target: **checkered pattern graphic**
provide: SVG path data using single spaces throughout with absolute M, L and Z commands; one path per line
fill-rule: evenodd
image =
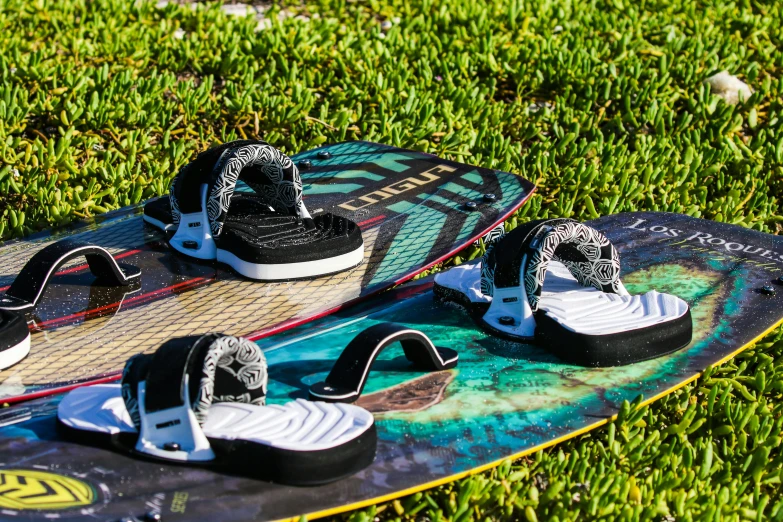
M 33 331 L 32 350 L 26 359 L 0 373 L 0 399 L 22 395 L 38 388 L 91 379 L 102 375 L 121 371 L 126 361 L 135 354 L 153 352 L 165 341 L 173 337 L 215 331 L 237 336 L 245 336 L 289 321 L 306 319 L 383 288 L 404 276 L 418 271 L 454 250 L 479 229 L 491 227 L 509 206 L 530 189 L 520 177 L 506 175 L 485 177 L 482 188 L 503 196 L 501 201 L 485 205 L 486 211 L 465 216 L 461 206 L 465 198 L 450 191 L 436 190 L 437 197 L 412 199 L 409 209 L 393 210 L 383 221 L 364 230 L 365 262 L 350 271 L 311 280 L 271 284 L 252 282 L 225 270 L 218 271 L 218 279 L 195 284 L 187 290 L 147 302 L 123 306 L 113 313 L 85 321 Z M 144 226 L 138 214 L 130 213 L 108 222 L 36 241 L 14 243 L 0 247 L 0 286 L 7 285 L 36 251 L 67 235 L 106 247 L 114 255 L 150 242 L 163 240 L 163 234 Z M 345 147 L 350 156 L 364 152 L 393 172 L 404 157 L 395 151 L 388 158 L 374 157 L 372 143 Z M 76 259 L 70 265 L 84 264 L 84 259 Z M 480 213 L 483 217 L 474 223 Z
M 325 278 L 276 284 L 259 284 L 222 273 L 219 281 L 154 302 L 125 310 L 121 308 L 114 314 L 54 329 L 34 333 L 31 354 L 17 365 L 0 372 L 0 398 L 19 394 L 23 386 L 52 384 L 85 379 L 122 369 L 126 360 L 137 353 L 152 353 L 165 341 L 173 337 L 216 331 L 240 335 L 246 335 L 290 319 L 305 317 L 325 311 L 349 300 L 359 297 L 366 271 L 379 263 L 383 256 L 372 256 L 379 228 L 365 231 L 365 262 L 353 270 Z

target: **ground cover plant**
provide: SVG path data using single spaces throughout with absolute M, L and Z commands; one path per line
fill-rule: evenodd
M 507 226 L 536 217 L 559 216 L 587 219 L 621 211 L 648 210 L 679 212 L 775 233 L 783 229 L 780 200 L 783 189 L 783 68 L 781 4 L 771 0 L 554 1 L 388 0 L 354 1 L 329 0 L 258 7 L 252 16 L 232 16 L 215 3 L 199 5 L 111 0 L 0 0 L 0 238 L 5 240 L 90 217 L 164 193 L 176 170 L 209 144 L 245 137 L 261 137 L 290 153 L 346 138 L 378 141 L 521 174 L 537 183 L 540 191 Z M 490 520 L 783 520 L 781 430 L 783 379 L 783 334 L 780 330 L 695 383 L 647 407 L 625 406 L 619 418 L 607 427 L 479 475 L 412 496 L 338 517 L 343 519 Z M 754 93 L 733 106 L 714 94 L 703 81 L 725 69 L 750 85 Z M 457 263 L 482 253 L 478 246 L 447 262 Z

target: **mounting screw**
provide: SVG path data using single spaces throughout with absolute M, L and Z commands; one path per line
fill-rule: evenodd
M 196 241 L 188 240 L 183 242 L 182 244 L 184 248 L 195 250 L 198 248 L 198 244 Z
M 495 201 L 497 199 L 495 194 L 489 193 L 483 195 L 483 197 L 485 201 L 491 202 Z
M 762 294 L 771 296 L 776 294 L 776 290 L 773 286 L 769 285 L 765 285 L 759 290 Z
M 323 151 L 319 151 L 317 154 L 318 159 L 325 160 L 330 159 L 332 155 L 331 154 L 331 153 L 325 150 Z
M 164 443 L 163 448 L 166 451 L 179 451 L 181 447 L 179 443 L 173 442 L 167 442 L 169 443 Z
M 503 316 L 498 319 L 498 320 L 501 325 L 508 326 L 512 326 L 516 323 L 515 322 L 514 318 L 510 316 Z
M 312 166 L 312 162 L 309 160 L 302 160 L 298 162 L 298 165 L 300 169 L 305 170 L 310 169 Z
M 162 516 L 159 512 L 151 511 L 144 514 L 143 519 L 146 522 L 158 522 L 162 520 Z
M 473 211 L 477 209 L 477 205 L 475 202 L 471 201 L 465 204 L 465 208 L 470 211 Z

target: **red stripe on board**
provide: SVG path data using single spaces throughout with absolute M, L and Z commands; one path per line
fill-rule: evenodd
M 58 271 L 55 275 L 57 276 L 71 273 L 86 269 L 90 266 L 87 264 L 83 264 L 71 268 Z M 112 256 L 115 260 L 124 258 L 140 252 L 144 249 L 135 249 Z
M 254 341 L 286 331 L 311 321 L 316 320 L 341 310 L 372 297 L 376 293 L 371 293 L 346 302 L 338 306 L 315 315 L 304 318 L 298 318 L 287 321 L 266 329 L 259 330 L 243 336 L 248 339 Z M 468 247 L 507 219 L 527 202 L 531 198 L 537 187 L 533 187 L 529 194 L 518 205 L 511 209 L 504 215 L 483 231 L 464 243 L 462 247 L 457 247 L 425 266 L 409 274 L 403 276 L 394 282 L 393 287 L 409 280 L 439 263 L 451 257 L 463 249 Z
M 109 310 L 113 308 L 117 308 L 122 304 L 131 305 L 136 303 L 141 300 L 150 300 L 150 298 L 158 296 L 162 294 L 172 294 L 179 290 L 184 290 L 204 284 L 214 278 L 197 277 L 177 284 L 133 297 L 121 302 L 120 301 L 92 309 L 84 310 L 84 311 L 30 325 L 30 330 L 35 331 L 39 331 L 47 329 L 47 327 L 55 326 L 77 319 L 99 314 L 103 311 Z
M 373 223 L 383 219 L 387 216 L 385 215 L 380 215 L 361 222 L 356 225 L 360 227 L 362 227 L 361 226 Z
M 108 373 L 97 379 L 88 378 L 78 383 L 65 385 L 56 385 L 30 393 L 0 400 L 4 404 L 13 404 L 65 392 L 89 384 L 100 384 L 115 381 L 121 378 L 121 371 Z M 243 336 L 253 341 L 283 332 L 311 321 L 341 310 L 367 299 L 378 293 L 374 292 L 357 298 L 319 314 L 305 318 L 291 320 L 271 328 L 259 330 Z M 464 247 L 460 248 L 455 248 L 435 261 L 417 270 L 398 279 L 394 284 L 397 285 L 410 279 L 459 252 L 463 248 L 467 247 L 493 229 L 500 223 L 507 219 L 530 199 L 536 190 L 535 185 L 528 195 L 517 205 L 483 231 L 464 243 Z
M 25 401 L 45 397 L 59 393 L 64 393 L 85 385 L 103 384 L 119 380 L 122 376 L 122 372 L 113 372 L 103 377 L 81 381 L 76 383 L 55 388 L 44 389 L 20 396 L 14 397 L 7 399 L 3 399 L 1 404 L 3 407 Z

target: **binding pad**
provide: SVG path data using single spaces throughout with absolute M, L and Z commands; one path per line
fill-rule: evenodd
M 310 389 L 310 399 L 331 402 L 342 402 L 351 403 L 358 399 L 366 383 L 372 365 L 383 349 L 397 342 L 401 343 L 405 356 L 418 369 L 425 371 L 440 371 L 456 367 L 459 356 L 455 350 L 435 347 L 427 336 L 423 333 L 395 323 L 380 323 L 364 330 L 353 339 L 341 354 L 324 382 L 314 384 Z
M 358 471 L 372 462 L 377 444 L 373 416 L 360 407 L 297 400 L 281 405 L 265 406 L 267 379 L 266 361 L 260 348 L 248 340 L 220 334 L 176 338 L 163 344 L 154 354 L 133 356 L 126 365 L 121 384 L 97 385 L 72 390 L 61 402 L 58 409 L 58 425 L 65 435 L 75 440 L 106 446 L 147 458 L 213 467 L 262 479 L 294 485 L 308 485 L 329 482 Z
M 539 342 L 567 361 L 590 366 L 612 366 L 632 363 L 670 353 L 689 344 L 692 336 L 692 322 L 688 304 L 676 296 L 650 291 L 643 295 L 631 296 L 620 281 L 620 261 L 616 249 L 603 234 L 581 223 L 567 219 L 533 221 L 517 228 L 491 247 L 479 262 L 461 266 L 437 275 L 435 281 L 435 296 L 467 306 L 483 326 L 500 336 L 523 342 Z
M 169 227 L 165 217 L 166 203 L 158 200 L 145 205 L 145 220 L 165 230 L 176 229 L 169 243 L 178 252 L 201 260 L 215 260 L 227 264 L 246 277 L 258 280 L 288 280 L 314 277 L 346 270 L 360 264 L 365 256 L 360 228 L 349 219 L 326 213 L 312 219 L 302 200 L 302 182 L 296 165 L 284 154 L 263 141 L 239 140 L 205 151 L 182 169 L 171 184 L 168 208 L 173 226 Z M 254 194 L 233 194 L 240 178 L 254 190 Z

